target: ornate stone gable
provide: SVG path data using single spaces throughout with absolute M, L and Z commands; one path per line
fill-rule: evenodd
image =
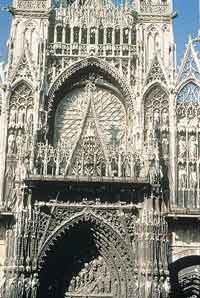
M 155 81 L 159 81 L 165 84 L 167 84 L 167 82 L 165 74 L 159 58 L 158 57 L 157 53 L 154 57 L 150 66 L 150 68 L 147 74 L 146 81 L 145 79 L 145 84 L 147 85 L 154 82 Z
M 11 69 L 9 69 L 9 73 L 8 75 L 11 82 L 13 82 L 18 81 L 22 79 L 26 79 L 30 81 L 30 82 L 34 82 L 36 78 L 36 72 L 34 67 L 31 61 L 31 58 L 29 54 L 27 49 L 25 49 L 17 64 Z
M 186 51 L 181 65 L 179 73 L 177 82 L 178 84 L 189 79 L 194 79 L 199 80 L 200 78 L 200 66 L 198 58 L 192 41 L 190 40 L 188 43 Z

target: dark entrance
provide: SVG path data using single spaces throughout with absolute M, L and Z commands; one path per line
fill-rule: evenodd
M 41 270 L 40 277 L 39 297 L 51 298 L 92 297 L 117 297 L 120 295 L 121 287 L 117 270 L 117 266 L 114 259 L 113 260 L 109 250 L 113 249 L 105 239 L 103 239 L 98 228 L 95 224 L 88 221 L 78 223 L 66 231 L 50 250 L 44 260 L 45 264 Z
M 185 257 L 178 260 L 171 265 L 171 276 L 173 293 L 173 297 L 178 298 L 196 298 L 200 297 L 200 256 L 188 256 L 190 257 Z

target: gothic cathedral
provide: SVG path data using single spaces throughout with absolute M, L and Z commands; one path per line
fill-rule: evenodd
M 176 49 L 173 37 L 173 19 L 175 15 L 171 0 L 14 0 L 8 9 L 12 16 L 7 63 L 0 67 L 0 280 L 0 298 L 200 298 L 200 292 L 200 55 L 200 38 L 189 39 L 180 69 L 176 69 Z

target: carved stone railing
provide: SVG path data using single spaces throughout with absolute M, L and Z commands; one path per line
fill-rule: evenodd
M 170 14 L 171 11 L 169 6 L 167 3 L 166 5 L 162 4 L 152 4 L 151 1 L 142 1 L 145 3 L 141 4 L 140 10 L 142 14 L 157 15 L 166 15 Z
M 14 6 L 16 9 L 25 10 L 39 10 L 37 11 L 45 10 L 47 9 L 48 1 L 46 0 L 15 0 L 14 2 Z
M 145 183 L 149 183 L 155 184 L 159 183 L 160 168 L 159 169 L 156 161 L 144 161 L 136 152 L 126 152 L 118 148 L 114 148 L 111 146 L 107 150 L 106 158 L 98 157 L 94 151 L 94 153 L 88 152 L 82 153 L 82 160 L 74 160 L 74 149 L 67 148 L 64 144 L 59 144 L 54 147 L 51 145 L 42 143 L 38 143 L 34 149 L 34 152 L 30 158 L 30 166 L 26 174 L 31 176 L 52 177 L 58 177 L 63 178 L 68 176 L 91 177 L 100 177 L 115 178 L 118 180 L 123 178 L 134 181 L 145 181 Z
M 95 45 L 87 44 L 80 44 L 76 43 L 72 44 L 67 44 L 56 42 L 58 43 L 53 43 L 49 44 L 48 48 L 48 52 L 50 55 L 59 56 L 79 56 L 85 57 L 89 55 L 102 56 L 100 57 L 114 56 L 131 57 L 136 54 L 136 45 L 124 45 L 102 44 Z

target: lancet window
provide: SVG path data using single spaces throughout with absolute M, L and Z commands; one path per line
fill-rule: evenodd
M 63 27 L 61 26 L 57 26 L 56 29 L 57 39 L 56 37 L 57 42 L 62 42 L 63 32 Z
M 98 42 L 99 44 L 103 44 L 104 42 L 104 29 L 101 25 L 99 28 L 98 37 Z
M 22 154 L 22 151 L 28 151 L 31 147 L 30 145 L 32 141 L 31 137 L 33 130 L 33 91 L 24 81 L 16 86 L 10 98 L 9 107 L 9 119 L 8 128 L 9 126 L 8 133 L 8 142 L 7 151 L 8 155 L 18 154 Z
M 144 121 L 145 143 L 151 153 L 152 147 L 157 148 L 160 155 L 158 159 L 168 160 L 169 156 L 169 110 L 168 97 L 166 92 L 158 85 L 152 88 L 146 96 L 144 103 Z
M 81 30 L 81 43 L 83 44 L 87 44 L 87 30 L 86 26 L 83 26 Z
M 74 37 L 73 41 L 76 43 L 79 43 L 79 35 L 80 31 L 79 33 L 80 29 L 79 27 L 74 27 L 73 34 L 74 32 Z
M 110 44 L 112 43 L 112 35 L 113 29 L 111 28 L 107 28 L 107 43 Z
M 120 44 L 120 28 L 116 27 L 118 28 L 115 28 L 115 44 Z
M 97 28 L 93 27 L 91 28 L 90 29 L 90 44 L 95 44 L 96 40 L 96 29 Z
M 129 28 L 124 28 L 123 31 L 123 42 L 124 44 L 128 44 L 129 40 Z
M 199 201 L 200 183 L 200 168 L 199 164 L 200 156 L 200 149 L 199 151 L 200 143 L 200 87 L 191 81 L 184 86 L 179 93 L 177 97 L 176 109 L 177 123 L 177 192 L 177 203 L 180 208 L 198 208 L 200 205 Z
M 65 29 L 65 41 L 68 45 L 71 41 L 71 29 L 68 24 Z

